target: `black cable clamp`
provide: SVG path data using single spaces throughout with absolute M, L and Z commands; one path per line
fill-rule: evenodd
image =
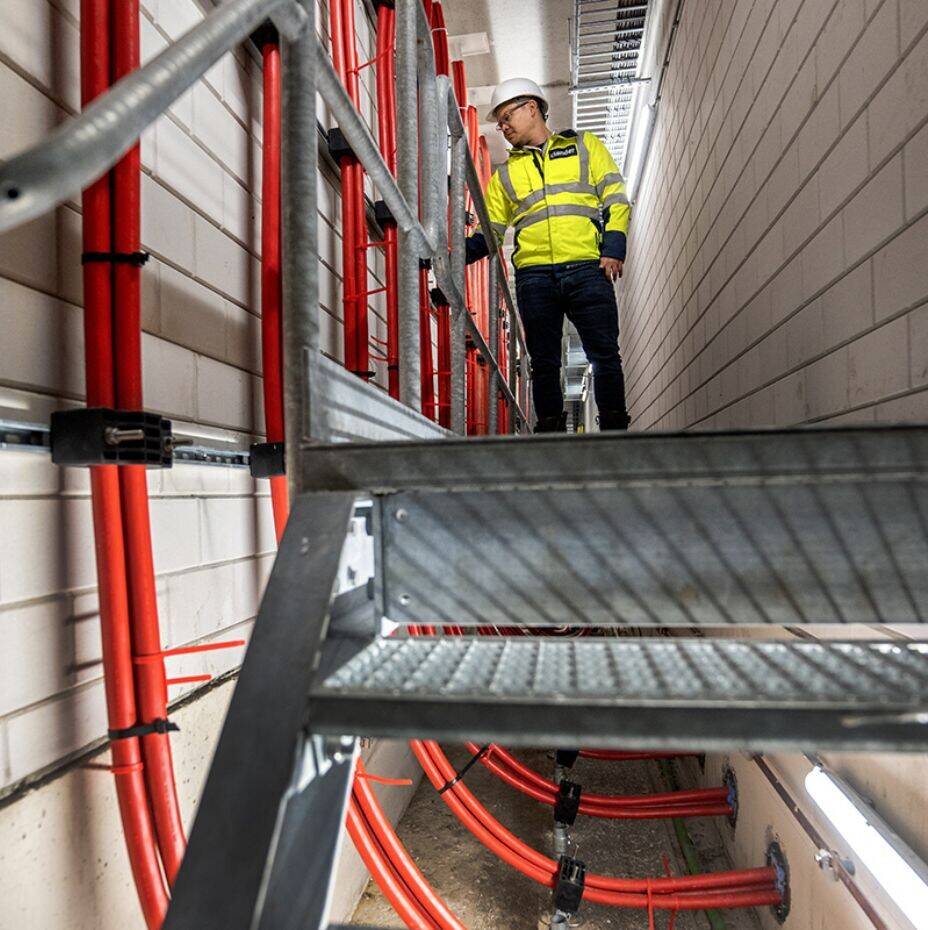
M 572 768 L 576 761 L 579 755 L 579 750 L 556 750 L 555 757 L 555 765 L 568 769 Z
M 127 264 L 137 267 L 141 267 L 146 264 L 151 254 L 145 251 L 127 252 L 118 252 L 88 251 L 81 254 L 81 264 L 100 263 Z
M 249 38 L 261 52 L 265 45 L 280 45 L 280 40 L 279 33 L 272 21 L 267 20 L 252 32 Z
M 492 744 L 485 744 L 455 775 L 455 777 L 445 783 L 442 787 L 438 789 L 438 794 L 443 794 L 463 779 L 468 771 L 489 752 Z
M 419 258 L 419 270 L 431 270 L 432 266 L 432 262 L 431 258 Z
M 447 298 L 441 289 L 436 286 L 429 291 L 430 298 L 434 306 L 439 307 L 445 307 L 449 305 Z
M 53 463 L 66 466 L 88 466 L 105 464 L 128 465 L 134 464 L 167 468 L 172 466 L 175 441 L 172 435 L 171 421 L 159 415 L 142 411 L 119 410 L 102 408 L 79 408 L 52 412 L 49 435 Z
M 153 734 L 160 734 L 165 735 L 171 732 L 180 730 L 178 725 L 164 718 L 157 718 L 149 723 L 122 729 L 111 729 L 107 731 L 108 740 L 112 741 L 141 737 Z
M 553 894 L 553 903 L 556 910 L 566 914 L 574 914 L 579 911 L 583 895 L 585 883 L 585 863 L 562 854 L 559 860 L 558 872 Z
M 557 823 L 564 824 L 569 826 L 574 824 L 579 811 L 582 789 L 580 784 L 565 779 L 560 782 L 558 794 L 555 800 L 554 813 L 554 818 Z
M 381 200 L 376 200 L 373 206 L 375 219 L 382 229 L 386 223 L 396 223 L 395 217 L 385 201 Z
M 285 463 L 285 443 L 280 442 L 253 443 L 249 449 L 249 464 L 250 472 L 253 478 L 269 478 L 286 474 Z
M 341 130 L 337 127 L 333 127 L 327 131 L 327 143 L 330 155 L 336 162 L 340 161 L 342 157 L 349 157 L 356 158 L 355 153 Z

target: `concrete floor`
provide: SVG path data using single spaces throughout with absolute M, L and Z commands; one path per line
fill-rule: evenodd
M 500 861 L 464 829 L 424 778 L 399 826 L 399 834 L 425 875 L 469 930 L 535 930 L 548 927 L 550 891 L 534 883 Z M 618 876 L 645 877 L 665 875 L 665 855 L 674 875 L 686 874 L 671 821 L 612 821 L 579 817 L 571 836 L 578 845 L 574 855 L 585 862 L 589 871 Z M 466 782 L 477 797 L 505 825 L 526 842 L 548 855 L 552 855 L 552 809 L 519 794 L 478 764 L 469 771 Z M 591 792 L 627 794 L 666 790 L 656 763 L 602 762 L 579 758 L 571 777 Z M 578 924 L 590 930 L 648 930 L 647 913 L 585 904 Z M 700 852 L 705 871 L 716 871 L 733 867 L 724 854 L 719 829 L 728 829 L 727 824 L 691 820 L 686 824 Z M 388 928 L 404 927 L 372 881 L 364 892 L 351 924 Z M 730 911 L 723 914 L 728 930 L 759 930 L 760 924 L 754 912 Z M 708 930 L 710 924 L 702 912 L 679 913 L 674 930 Z M 550 778 L 553 759 L 544 751 L 523 751 L 519 757 Z M 469 758 L 466 751 L 448 747 L 448 756 L 457 769 Z M 657 914 L 656 930 L 668 928 L 668 914 Z

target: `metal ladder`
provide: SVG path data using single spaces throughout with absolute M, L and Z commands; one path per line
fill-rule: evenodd
M 814 623 L 916 624 L 928 619 L 928 428 L 900 427 L 709 434 L 551 436 L 303 446 L 301 485 L 215 758 L 166 924 L 166 928 L 325 927 L 325 903 L 352 766 L 355 736 L 496 740 L 513 745 L 589 745 L 632 748 L 914 750 L 928 750 L 928 643 L 899 639 L 829 641 L 737 638 L 739 625 L 798 626 Z M 683 636 L 558 638 L 380 637 L 381 617 L 403 624 L 682 627 Z M 330 599 L 344 532 L 358 500 L 369 501 L 377 571 L 373 585 Z

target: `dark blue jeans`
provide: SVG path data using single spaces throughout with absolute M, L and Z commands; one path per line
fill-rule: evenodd
M 534 404 L 538 418 L 558 416 L 564 408 L 560 377 L 563 323 L 565 315 L 577 330 L 594 375 L 594 395 L 599 409 L 625 412 L 625 387 L 618 345 L 618 314 L 613 284 L 605 275 L 597 260 L 526 268 L 516 271 L 516 289 L 519 312 L 523 323 L 531 364 Z

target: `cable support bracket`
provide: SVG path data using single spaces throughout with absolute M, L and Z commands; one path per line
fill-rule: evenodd
M 559 784 L 559 788 L 554 807 L 554 816 L 555 822 L 569 826 L 575 823 L 579 810 L 582 792 L 582 786 L 578 783 L 563 779 Z

